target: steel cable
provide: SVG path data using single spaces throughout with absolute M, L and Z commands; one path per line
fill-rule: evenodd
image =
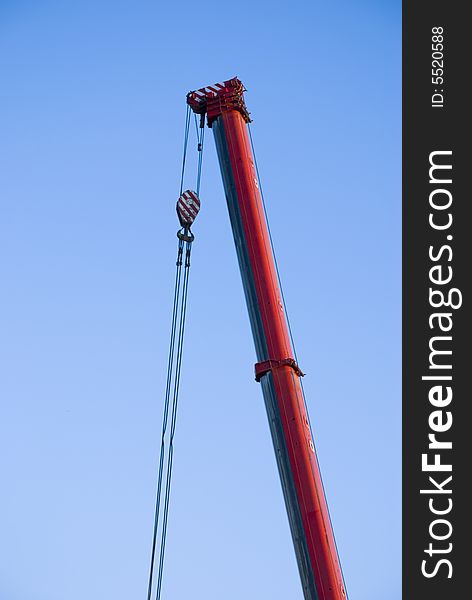
M 165 437 L 167 426 L 170 399 L 170 395 L 174 357 L 175 339 L 180 290 L 182 258 L 184 241 L 179 240 L 178 248 L 176 273 L 174 291 L 173 310 L 169 350 L 165 396 L 164 403 L 164 409 L 160 451 L 157 488 L 156 497 L 154 525 L 152 543 L 151 558 L 149 575 L 147 600 L 151 600 L 154 569 L 155 555 L 157 540 L 161 494 L 165 448 Z
M 191 116 L 191 109 L 187 104 L 184 138 L 184 145 L 183 154 L 181 175 L 180 186 L 180 196 L 183 191 L 183 186 L 185 171 L 187 150 L 188 144 L 188 140 L 190 124 Z
M 200 190 L 201 179 L 202 167 L 203 157 L 204 143 L 204 139 L 205 129 L 204 127 L 200 129 L 200 134 L 198 137 L 198 148 L 199 154 L 198 158 L 197 177 L 196 192 L 198 197 Z
M 165 551 L 173 464 L 174 446 L 173 442 L 175 433 L 180 382 L 187 304 L 188 286 L 192 241 L 187 240 L 184 235 L 190 232 L 185 229 L 183 238 L 179 236 L 178 253 L 177 255 L 171 330 L 166 382 L 159 461 L 151 555 L 148 584 L 147 600 L 151 600 L 154 586 L 156 590 L 156 600 L 160 600 L 161 594 Z M 183 190 L 190 124 L 191 118 L 191 109 L 187 106 L 184 135 L 184 144 L 180 185 L 180 196 Z M 203 152 L 204 130 L 201 130 L 197 137 L 199 151 L 197 171 L 197 196 L 200 187 Z M 156 587 L 154 585 L 156 577 L 155 569 L 157 556 L 156 551 L 159 544 L 159 553 Z M 161 519 L 161 500 L 163 496 L 164 500 Z M 170 439 L 166 450 L 166 435 Z M 162 490 L 165 471 L 165 488 Z M 183 262 L 184 244 L 185 246 L 185 261 Z M 184 270 L 182 278 L 182 267 L 184 263 Z M 169 426 L 169 410 L 170 412 L 170 429 Z M 162 524 L 159 533 L 159 527 L 162 520 Z
M 169 445 L 166 474 L 166 484 L 164 500 L 163 517 L 163 521 L 161 537 L 159 563 L 156 593 L 156 600 L 160 600 L 161 595 L 163 571 L 167 529 L 173 462 L 173 443 L 175 432 L 178 403 L 184 336 L 186 316 L 188 285 L 190 265 L 191 242 L 187 242 L 182 293 L 182 300 L 180 310 L 179 330 L 177 346 L 176 363 L 171 418 Z

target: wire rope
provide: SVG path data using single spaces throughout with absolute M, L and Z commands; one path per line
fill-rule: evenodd
M 173 454 L 174 448 L 173 443 L 175 432 L 178 405 L 183 346 L 186 316 L 188 284 L 190 265 L 191 242 L 187 242 L 182 294 L 182 300 L 180 310 L 179 329 L 177 346 L 176 365 L 173 394 L 169 444 L 166 473 L 166 483 L 164 499 L 163 518 L 161 537 L 158 574 L 156 593 L 156 600 L 160 600 L 162 587 L 162 581 L 166 541 L 168 517 L 170 497 L 173 463 Z
M 156 600 L 160 600 L 161 595 L 168 522 L 174 451 L 174 440 L 177 416 L 186 318 L 190 261 L 193 237 L 189 227 L 178 233 L 179 240 L 176 267 L 172 318 L 163 413 L 156 496 L 147 596 L 147 600 L 151 600 L 154 587 Z M 191 110 L 188 105 L 185 120 L 182 165 L 180 183 L 180 196 L 183 193 L 191 117 Z M 196 188 L 198 196 L 200 188 L 203 156 L 204 128 L 197 129 L 198 155 Z M 183 258 L 185 246 L 185 259 Z M 184 269 L 182 274 L 182 264 Z
M 159 519 L 160 503 L 163 473 L 163 469 L 165 452 L 165 437 L 167 425 L 169 409 L 170 395 L 174 358 L 175 338 L 177 319 L 180 291 L 182 256 L 184 242 L 179 240 L 177 257 L 173 307 L 172 320 L 169 350 L 164 407 L 158 474 L 158 479 L 156 496 L 154 525 L 152 541 L 151 558 L 149 574 L 147 600 L 151 600 L 155 558 Z

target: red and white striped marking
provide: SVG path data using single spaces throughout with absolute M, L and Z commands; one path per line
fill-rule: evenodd
M 197 100 L 202 101 L 209 95 L 217 95 L 221 91 L 225 89 L 225 85 L 224 82 L 218 82 L 211 86 L 206 86 L 208 87 L 198 89 L 193 93 L 197 96 Z
M 177 211 L 180 223 L 184 227 L 190 227 L 193 223 L 200 209 L 200 200 L 195 192 L 191 190 L 187 190 L 182 193 L 177 202 Z

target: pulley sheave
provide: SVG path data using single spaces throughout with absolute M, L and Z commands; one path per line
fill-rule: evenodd
M 191 190 L 186 190 L 179 197 L 176 208 L 180 224 L 185 229 L 190 229 L 190 228 L 198 214 L 200 209 L 200 200 L 196 192 Z

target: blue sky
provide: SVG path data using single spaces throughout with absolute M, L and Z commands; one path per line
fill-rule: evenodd
M 307 373 L 304 386 L 339 551 L 351 600 L 394 600 L 400 597 L 401 458 L 400 347 L 400 228 L 401 23 L 400 2 L 305 1 L 239 4 L 100 0 L 75 2 L 4 0 L 0 5 L 0 285 L 0 473 L 0 600 L 124 600 L 145 598 L 175 262 L 177 220 L 176 216 L 186 91 L 238 75 L 247 86 L 246 100 L 253 119 L 252 131 L 286 298 L 301 367 Z M 201 193 L 202 207 L 195 233 L 163 597 L 170 599 L 301 598 L 301 590 L 260 389 L 253 379 L 254 351 L 211 132 L 207 131 Z

